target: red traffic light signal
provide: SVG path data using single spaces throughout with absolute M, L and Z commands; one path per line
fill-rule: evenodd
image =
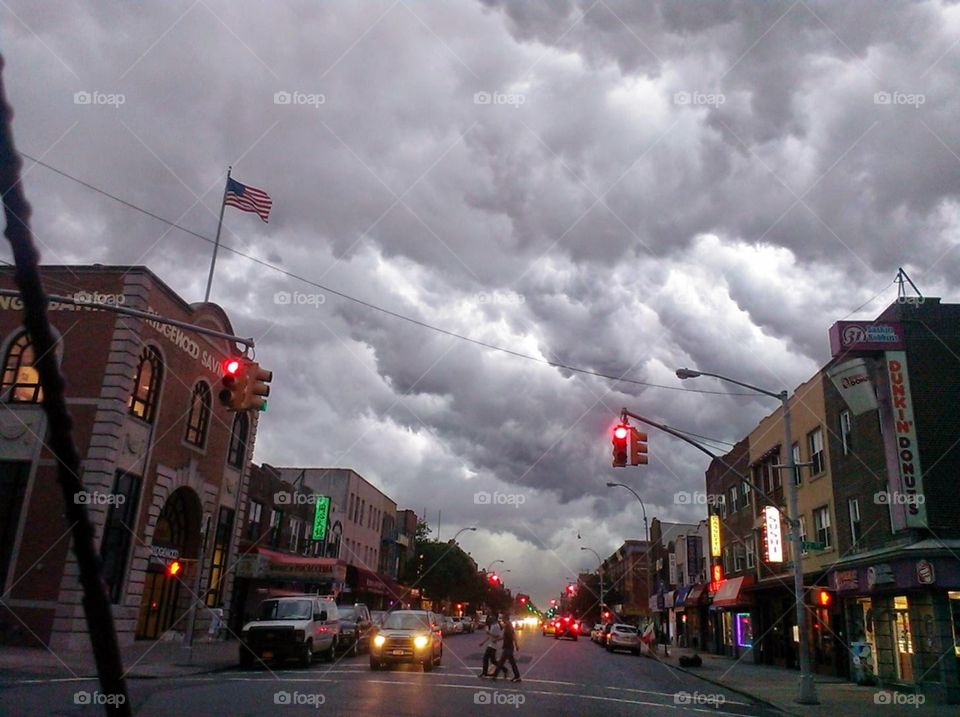
M 171 560 L 167 565 L 166 569 L 166 573 L 167 577 L 171 577 L 176 578 L 182 571 L 182 563 L 178 560 Z
M 500 578 L 496 573 L 492 573 L 489 577 L 489 580 L 491 584 L 499 584 L 500 582 Z
M 627 465 L 628 451 L 628 439 L 630 435 L 630 427 L 624 424 L 620 424 L 613 429 L 612 440 L 613 449 L 612 462 L 612 467 L 624 467 Z
M 818 606 L 825 607 L 829 607 L 832 603 L 832 595 L 828 590 L 822 589 L 818 589 L 815 594 L 815 601 Z
M 260 410 L 265 410 L 266 404 L 265 400 L 271 390 L 267 384 L 272 380 L 272 372 L 261 369 L 258 363 L 239 357 L 232 357 L 223 362 L 223 377 L 221 381 L 221 388 L 218 397 L 222 405 L 233 411 Z
M 576 591 L 576 586 L 573 584 L 568 584 L 566 588 L 566 590 L 569 595 L 573 595 Z

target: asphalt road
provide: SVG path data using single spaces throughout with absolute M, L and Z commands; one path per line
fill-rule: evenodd
M 478 678 L 482 654 L 479 633 L 445 637 L 442 666 L 425 675 L 419 668 L 400 666 L 384 672 L 371 672 L 366 655 L 299 669 L 291 664 L 270 669 L 232 670 L 213 674 L 167 679 L 136 679 L 128 683 L 134 714 L 179 717 L 208 715 L 292 717 L 302 715 L 387 715 L 394 717 L 525 715 L 556 717 L 591 715 L 771 715 L 780 713 L 649 658 L 622 653 L 609 653 L 587 639 L 558 641 L 536 632 L 521 633 L 518 659 L 523 683 Z M 103 715 L 103 708 L 78 703 L 98 689 L 95 680 L 0 674 L 0 714 L 33 717 L 48 715 Z

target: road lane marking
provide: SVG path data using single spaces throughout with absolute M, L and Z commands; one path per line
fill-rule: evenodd
M 661 692 L 650 690 L 646 690 L 631 688 L 627 688 L 612 686 L 607 686 L 606 689 L 633 692 L 672 697 L 681 692 L 685 692 L 689 693 L 694 692 L 698 692 L 698 690 L 677 690 L 673 692 Z M 750 706 L 752 703 L 741 702 L 725 699 L 725 704 L 732 704 L 742 706 Z

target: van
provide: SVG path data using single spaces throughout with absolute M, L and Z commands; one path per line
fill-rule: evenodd
M 337 650 L 340 625 L 337 605 L 332 599 L 313 595 L 271 598 L 263 601 L 258 608 L 256 618 L 242 627 L 239 652 L 240 666 L 250 667 L 255 660 L 279 662 L 288 659 L 296 659 L 304 666 L 309 666 L 317 655 L 321 655 L 328 661 L 333 661 Z

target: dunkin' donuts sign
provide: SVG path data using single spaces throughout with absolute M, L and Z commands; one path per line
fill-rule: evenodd
M 908 527 L 926 527 L 927 521 L 925 501 L 917 496 L 923 496 L 922 475 L 907 364 L 906 353 L 901 351 L 892 351 L 885 354 L 885 361 L 889 384 L 900 479 L 900 493 L 908 498 L 904 501 L 906 510 L 906 523 Z

